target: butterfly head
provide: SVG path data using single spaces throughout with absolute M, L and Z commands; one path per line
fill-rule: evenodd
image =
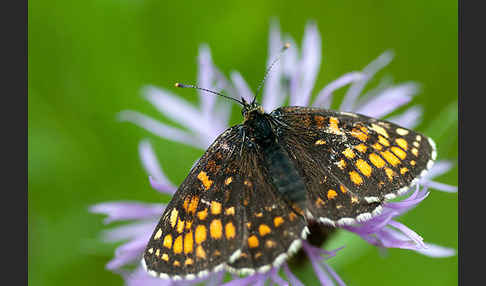
M 264 114 L 264 110 L 262 106 L 254 100 L 250 103 L 246 102 L 242 97 L 243 107 L 241 112 L 244 118 L 244 121 L 246 121 L 252 118 L 256 115 L 258 114 L 259 115 Z

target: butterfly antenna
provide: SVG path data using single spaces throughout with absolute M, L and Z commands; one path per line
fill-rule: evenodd
M 258 86 L 256 94 L 252 102 L 252 104 L 253 104 L 258 96 L 260 91 L 270 72 L 272 68 L 280 59 L 285 51 L 290 47 L 290 43 L 285 43 L 277 57 L 275 58 L 269 66 L 266 71 L 263 79 Z
M 188 85 L 179 83 L 175 83 L 175 87 L 182 88 L 192 88 L 210 93 L 235 101 L 244 106 L 245 105 L 244 102 L 241 101 L 236 99 L 222 94 L 218 92 L 203 88 L 193 85 Z

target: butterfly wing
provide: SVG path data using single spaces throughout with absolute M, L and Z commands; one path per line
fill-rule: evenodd
M 176 192 L 166 208 L 145 249 L 143 262 L 149 274 L 157 277 L 168 278 L 193 278 L 206 275 L 209 271 L 221 269 L 234 251 L 240 247 L 242 236 L 243 221 L 238 217 L 241 212 L 241 194 L 237 191 L 242 188 L 240 183 L 236 181 L 234 173 L 240 161 L 238 153 L 241 143 L 240 126 L 234 126 L 219 136 L 191 170 Z
M 384 200 L 393 198 L 406 192 L 432 165 L 436 155 L 435 145 L 431 139 L 421 134 L 386 121 L 352 113 L 338 112 L 317 108 L 291 107 L 281 107 L 270 113 L 277 125 L 277 134 L 279 142 L 287 151 L 306 181 L 308 208 L 311 214 L 323 222 L 331 224 L 350 224 L 356 221 L 365 221 L 381 211 L 381 206 Z
M 262 164 L 260 151 L 256 148 L 243 145 L 242 124 L 229 129 L 219 136 L 194 167 L 174 195 L 164 212 L 148 243 L 144 253 L 143 263 L 149 274 L 157 277 L 177 279 L 182 278 L 190 279 L 204 276 L 210 272 L 226 268 L 231 271 L 239 273 L 248 273 L 256 269 L 262 271 L 270 269 L 269 265 L 283 263 L 289 250 L 296 251 L 300 245 L 301 234 L 305 234 L 306 225 L 303 217 L 294 212 L 278 195 L 269 180 L 267 173 Z

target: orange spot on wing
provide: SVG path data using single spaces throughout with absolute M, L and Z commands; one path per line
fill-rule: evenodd
M 196 256 L 199 258 L 205 259 L 206 257 L 206 253 L 201 245 L 199 245 L 196 249 Z
M 259 246 L 259 242 L 258 238 L 254 235 L 253 235 L 248 238 L 248 246 L 251 248 L 255 248 Z
M 366 152 L 367 148 L 368 148 L 367 146 L 363 144 L 360 144 L 354 147 L 357 150 L 362 153 Z
M 340 189 L 343 194 L 345 194 L 347 191 L 347 189 L 342 185 L 340 185 Z
M 338 118 L 334 117 L 330 117 L 329 122 L 329 128 L 331 132 L 338 135 L 342 133 L 338 126 L 339 122 Z
M 361 130 L 356 129 L 352 129 L 351 134 L 354 137 L 364 142 L 365 141 L 368 139 L 368 135 L 363 132 L 359 131 Z
M 194 262 L 192 258 L 188 258 L 186 259 L 184 264 L 187 265 L 192 265 Z
M 283 225 L 284 219 L 282 217 L 278 216 L 274 218 L 274 223 L 275 227 L 277 227 L 281 225 L 282 223 Z
M 406 140 L 402 138 L 397 138 L 395 141 L 399 147 L 400 146 L 403 150 L 407 150 L 408 146 L 408 144 Z
M 342 170 L 346 167 L 346 163 L 342 158 L 337 164 L 338 167 Z
M 389 180 L 392 181 L 393 179 L 394 174 L 395 174 L 393 170 L 389 168 L 385 168 L 385 172 Z
M 213 181 L 209 179 L 206 172 L 202 171 L 198 174 L 197 178 L 202 182 L 202 183 L 205 189 L 205 190 L 209 190 L 211 186 L 213 183 Z
M 227 239 L 233 239 L 236 235 L 236 231 L 235 227 L 232 222 L 228 222 L 225 226 L 225 235 Z
M 197 214 L 198 218 L 201 220 L 205 220 L 206 216 L 207 218 L 208 213 L 208 209 L 204 209 L 203 211 L 199 211 Z
M 341 153 L 344 154 L 347 158 L 351 159 L 355 157 L 355 154 L 353 150 L 349 148 L 347 148 Z
M 173 228 L 174 228 L 177 222 L 178 213 L 177 209 L 173 208 L 175 209 L 172 209 L 169 220 L 172 227 Z
M 197 244 L 200 244 L 206 240 L 207 234 L 207 230 L 205 226 L 203 225 L 199 225 L 196 227 L 195 234 L 195 240 Z
M 329 190 L 328 190 L 327 194 L 327 198 L 329 199 L 333 199 L 338 195 L 337 192 L 331 189 Z
M 185 234 L 184 241 L 184 252 L 185 254 L 192 253 L 193 251 L 193 233 L 191 232 L 189 232 Z
M 357 185 L 359 185 L 363 183 L 363 181 L 360 175 L 355 171 L 351 171 L 350 173 L 349 171 L 350 178 L 353 183 Z
M 164 253 L 163 255 L 162 253 L 161 259 L 167 262 L 168 260 L 169 262 L 169 258 L 168 254 Z
M 173 247 L 173 252 L 177 254 L 182 252 L 183 248 L 183 243 L 182 234 L 175 239 Z
M 392 152 L 401 159 L 402 159 L 402 160 L 406 158 L 406 153 L 401 149 L 397 147 L 393 146 L 394 147 L 391 147 Z
M 165 236 L 163 240 L 163 246 L 170 249 L 172 246 L 172 236 L 169 234 Z
M 228 177 L 225 181 L 225 185 L 229 185 L 233 180 L 232 177 Z
M 400 169 L 400 173 L 403 175 L 409 171 L 408 168 L 404 167 Z
M 176 227 L 177 232 L 182 233 L 184 228 L 185 222 L 186 221 L 182 221 L 179 217 L 178 219 L 177 228 Z
M 370 165 L 365 161 L 361 159 L 358 159 L 356 162 L 356 166 L 362 174 L 368 177 L 371 175 L 372 171 L 372 169 Z
M 222 209 L 222 204 L 216 201 L 212 201 L 211 204 L 211 213 L 214 215 L 220 214 Z
M 394 155 L 389 151 L 387 150 L 388 151 L 381 152 L 381 154 L 385 160 L 393 166 L 395 166 L 399 164 L 400 162 L 400 160 Z
M 225 215 L 234 215 L 235 213 L 235 207 L 230 207 L 225 210 Z
M 189 204 L 187 209 L 188 213 L 194 214 L 196 211 L 198 204 L 199 200 L 199 196 L 193 196 Z
M 383 168 L 386 164 L 386 163 L 379 155 L 375 153 L 371 153 L 369 156 L 370 162 L 378 168 Z
M 259 230 L 260 236 L 265 236 L 267 234 L 271 232 L 271 231 L 270 227 L 265 224 L 261 224 L 259 227 Z
M 222 236 L 223 231 L 222 226 L 221 220 L 219 219 L 215 219 L 211 222 L 210 227 L 210 234 L 212 238 L 216 239 L 220 239 Z

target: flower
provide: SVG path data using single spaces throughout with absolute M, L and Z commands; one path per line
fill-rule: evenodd
M 292 44 L 280 62 L 276 63 L 266 81 L 261 102 L 265 110 L 272 110 L 288 101 L 290 105 L 313 106 L 327 108 L 331 106 L 334 91 L 345 86 L 349 86 L 339 109 L 364 114 L 372 117 L 381 118 L 410 102 L 419 87 L 414 83 L 404 83 L 396 85 L 386 82 L 363 94 L 364 87 L 376 73 L 390 63 L 393 57 L 392 52 L 385 52 L 362 70 L 344 74 L 320 90 L 314 100 L 310 100 L 320 66 L 321 54 L 321 39 L 315 23 L 309 23 L 306 28 L 301 53 L 291 37 L 285 36 L 284 41 Z M 209 96 L 203 91 L 199 91 L 200 106 L 196 107 L 167 90 L 149 86 L 144 89 L 144 96 L 162 113 L 170 119 L 181 124 L 186 130 L 175 128 L 135 111 L 124 111 L 120 113 L 120 120 L 131 122 L 163 138 L 189 145 L 205 150 L 228 126 L 231 102 L 222 100 L 215 96 Z M 115 256 L 107 265 L 107 269 L 121 273 L 128 285 L 161 285 L 190 284 L 203 281 L 199 278 L 191 281 L 173 281 L 150 277 L 139 265 L 134 271 L 124 270 L 124 266 L 139 260 L 148 240 L 165 206 L 161 204 L 148 204 L 136 202 L 105 202 L 90 207 L 91 212 L 107 214 L 106 223 L 124 220 L 134 221 L 130 224 L 106 230 L 103 237 L 107 241 L 128 241 L 116 249 Z M 427 176 L 421 179 L 415 188 L 402 196 L 402 200 L 385 203 L 381 214 L 361 224 L 341 226 L 345 230 L 355 233 L 369 243 L 381 248 L 399 248 L 408 249 L 433 257 L 444 257 L 454 255 L 455 250 L 424 242 L 422 238 L 412 230 L 394 219 L 417 205 L 429 195 L 428 187 L 448 192 L 456 192 L 456 187 L 432 181 L 433 178 L 451 169 L 451 162 L 439 161 L 432 167 Z M 255 96 L 239 72 L 232 72 L 230 81 L 214 66 L 208 46 L 202 45 L 199 51 L 199 62 L 198 83 L 201 87 L 217 90 L 225 90 L 236 99 L 242 97 L 249 101 Z M 142 140 L 139 146 L 139 152 L 142 163 L 148 173 L 151 186 L 160 193 L 173 194 L 177 188 L 165 175 L 148 140 Z M 336 255 L 339 249 L 327 251 L 304 241 L 302 247 L 322 285 L 344 285 L 343 280 L 324 261 Z M 264 274 L 256 274 L 241 278 L 235 276 L 224 285 L 263 284 L 268 279 L 279 285 L 303 285 L 285 262 L 279 269 L 275 268 Z M 412 128 L 418 123 L 422 112 L 420 106 L 412 106 L 399 115 L 387 119 L 405 127 Z M 269 62 L 277 56 L 284 42 L 277 24 L 273 23 L 270 31 Z M 208 285 L 219 285 L 223 282 L 224 272 L 217 272 L 204 279 Z

